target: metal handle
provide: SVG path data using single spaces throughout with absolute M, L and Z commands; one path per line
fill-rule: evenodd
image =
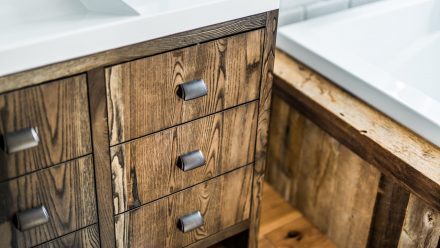
M 177 165 L 181 170 L 186 171 L 187 171 L 203 166 L 206 162 L 203 154 L 201 150 L 197 150 L 182 155 L 178 157 L 177 164 Z
M 39 138 L 37 128 L 27 128 L 16 131 L 15 132 L 7 133 L 2 137 L 3 139 L 3 147 L 6 153 L 13 153 L 21 151 L 37 146 L 39 142 Z
M 204 81 L 205 80 L 199 79 L 201 80 L 195 80 L 181 84 L 178 86 L 177 95 L 185 101 L 190 100 L 201 97 L 207 95 L 208 91 L 207 86 Z
M 178 229 L 184 233 L 191 231 L 200 227 L 204 225 L 204 220 L 199 210 L 194 212 L 183 216 L 178 220 Z
M 15 215 L 15 221 L 14 221 L 17 229 L 21 231 L 25 231 L 31 229 L 49 222 L 49 215 L 44 205 L 37 207 L 20 212 Z

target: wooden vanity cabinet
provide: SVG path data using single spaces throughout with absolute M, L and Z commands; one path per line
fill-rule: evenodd
M 207 247 L 234 236 L 239 237 L 233 247 L 257 247 L 260 205 L 265 164 L 277 18 L 276 10 L 124 47 L 11 75 L 0 77 L 0 133 L 3 145 L 0 157 L 0 247 Z

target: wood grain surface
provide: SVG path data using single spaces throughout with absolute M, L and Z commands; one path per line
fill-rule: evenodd
M 440 148 L 428 142 L 373 108 L 344 91 L 319 75 L 281 52 L 277 52 L 275 65 L 276 83 L 280 90 L 278 95 L 283 95 L 300 112 L 357 154 L 366 161 L 377 167 L 381 172 L 390 177 L 402 187 L 425 201 L 436 210 L 440 210 Z
M 120 213 L 193 185 L 204 181 L 218 175 L 253 162 L 254 158 L 257 109 L 257 102 L 254 102 L 190 122 L 186 124 L 157 133 L 120 145 L 111 148 L 113 196 L 115 214 Z M 200 149 L 207 160 L 205 165 L 196 169 L 184 172 L 175 165 L 180 155 Z
M 369 240 L 367 247 L 371 248 L 392 247 L 397 247 L 400 237 L 410 194 L 389 178 L 387 176 L 381 175 L 379 186 L 375 202 L 375 207 L 370 228 Z
M 264 176 L 266 168 L 266 161 L 268 137 L 270 110 L 272 90 L 273 78 L 273 69 L 275 57 L 275 48 L 278 19 L 278 10 L 267 12 L 266 22 L 266 26 L 264 34 L 264 48 L 262 62 L 262 69 L 259 96 L 259 108 L 257 134 L 256 146 L 255 163 L 253 182 L 252 200 L 251 221 L 249 236 L 249 247 L 253 248 L 258 246 L 258 231 L 260 218 L 262 193 L 263 191 Z
M 43 244 L 36 247 L 37 248 L 99 248 L 100 246 L 99 235 L 98 224 L 93 225 L 66 235 L 54 240 Z
M 141 207 L 116 216 L 115 218 L 116 226 L 117 247 L 183 247 L 193 243 L 241 222 L 249 218 L 251 190 L 252 169 L 252 165 L 248 165 L 185 190 Z M 199 210 L 204 218 L 204 226 L 187 233 L 183 233 L 177 229 L 177 222 L 180 217 L 186 214 Z
M 96 198 L 98 205 L 99 236 L 102 237 L 100 247 L 110 248 L 115 247 L 116 243 L 115 238 L 115 231 L 113 215 L 114 211 L 112 201 L 112 177 L 110 163 L 110 155 L 107 112 L 107 103 L 105 89 L 104 68 L 98 68 L 88 72 L 87 76 L 88 84 L 91 124 L 93 143 L 93 152 L 95 176 L 97 192 L 96 193 Z
M 240 104 L 254 100 L 258 98 L 260 76 L 261 72 L 262 36 L 263 30 L 257 30 L 205 43 L 107 68 L 106 73 L 110 135 L 110 144 L 114 145 L 135 138 L 184 122 Z M 178 84 L 203 78 L 208 88 L 208 95 L 189 101 L 184 101 L 177 96 L 176 92 Z
M 406 212 L 405 220 L 398 245 L 399 248 L 436 248 L 440 247 L 440 212 L 432 208 L 416 196 L 411 194 Z
M 100 67 L 119 63 L 168 51 L 185 47 L 191 45 L 196 44 L 247 31 L 263 27 L 266 22 L 266 14 L 263 13 L 221 23 L 160 38 L 99 53 L 38 68 L 18 73 L 0 77 L 0 93 L 17 89 L 47 81 L 84 72 Z
M 294 208 L 287 202 L 267 183 L 265 183 L 264 188 L 262 206 L 261 219 L 259 237 L 259 248 L 279 248 L 283 247 L 302 248 L 336 248 L 336 246 L 309 221 L 296 209 Z
M 380 174 L 377 169 L 360 158 L 290 106 L 280 98 L 275 95 L 273 100 L 270 133 L 270 140 L 268 156 L 268 166 L 267 180 L 282 193 L 284 197 L 323 233 L 329 237 L 338 247 L 363 247 L 367 245 L 371 220 L 373 214 L 375 199 L 379 184 Z
M 91 153 L 90 127 L 87 100 L 87 89 L 85 75 L 59 80 L 35 87 L 0 95 L 0 135 L 26 128 L 34 127 L 38 129 L 40 141 L 38 146 L 30 149 L 10 154 L 0 150 L 0 181 L 18 176 L 68 160 Z
M 74 161 L 59 165 L 25 176 L 6 182 L 0 184 L 0 210 L 0 232 L 1 236 L 0 243 L 0 247 L 27 247 L 34 246 L 89 225 L 96 223 L 97 219 L 96 213 L 95 188 L 92 157 L 88 156 Z M 48 223 L 26 231 L 20 232 L 13 224 L 12 220 L 16 213 L 40 205 L 44 205 L 48 212 L 50 221 Z

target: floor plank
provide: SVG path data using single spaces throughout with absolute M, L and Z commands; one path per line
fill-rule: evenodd
M 263 190 L 262 211 L 259 236 L 259 248 L 337 248 L 334 244 L 306 219 L 304 217 L 300 212 L 285 201 L 269 184 L 265 183 Z M 227 248 L 228 246 L 221 244 L 217 244 L 209 248 Z
M 286 202 L 282 198 L 267 182 L 264 187 L 262 206 L 262 214 L 260 227 L 259 240 L 259 248 L 277 248 L 281 247 L 302 248 L 332 248 L 336 247 L 328 238 L 319 232 L 317 228 L 304 218 L 301 213 Z

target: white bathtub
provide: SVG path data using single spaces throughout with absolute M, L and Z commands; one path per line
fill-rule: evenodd
M 433 143 L 440 147 L 440 0 L 386 0 L 361 7 L 300 23 L 286 26 L 280 28 L 277 43 L 278 47 L 322 74 L 358 97 L 362 99 Z

